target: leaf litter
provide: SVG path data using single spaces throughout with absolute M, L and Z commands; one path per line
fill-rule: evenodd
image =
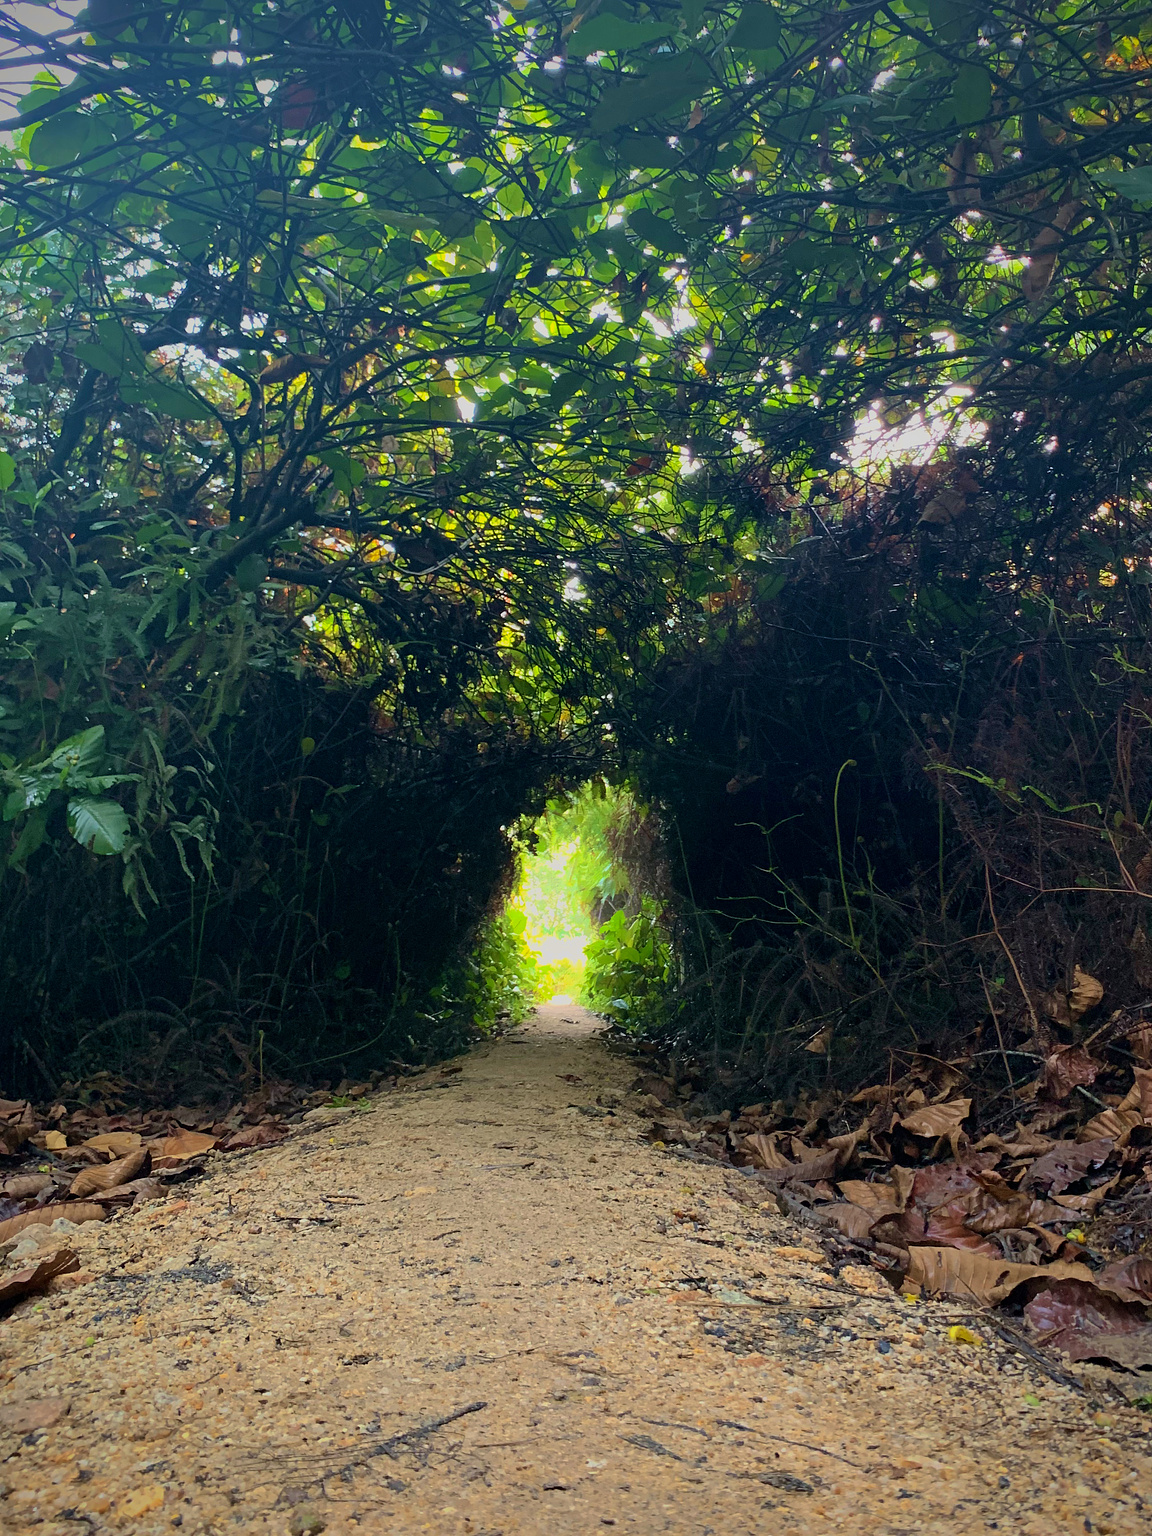
M 652 1113 L 650 1139 L 739 1169 L 787 1214 L 799 1217 L 819 1232 L 823 1250 L 838 1264 L 868 1259 L 897 1291 L 999 1309 L 1020 1319 L 1028 1341 L 1079 1362 L 1092 1359 L 1129 1373 L 1152 1371 L 1152 1067 L 1147 1064 L 1152 1025 L 1145 1016 L 1120 1012 L 1086 1039 L 1059 1045 L 1038 1057 L 1035 1080 L 1014 1088 L 1010 1127 L 1001 1108 L 982 1124 L 980 1060 L 973 1054 L 946 1061 L 925 1054 L 910 1056 L 902 1074 L 885 1084 L 867 1084 L 848 1097 L 830 1091 L 816 1102 L 754 1104 L 716 1115 L 706 1101 L 687 1104 L 675 1071 L 647 1072 L 634 1086 Z M 1104 998 L 1099 982 L 1077 966 L 1072 986 L 1048 1015 L 1073 1030 Z
M 383 1074 L 366 1083 L 341 1083 L 335 1093 L 273 1081 L 223 1111 L 217 1106 L 131 1107 L 131 1089 L 101 1073 L 89 1084 L 67 1085 L 65 1101 L 38 1107 L 26 1100 L 0 1100 L 0 1313 L 28 1295 L 57 1289 L 55 1282 L 76 1274 L 80 1263 L 67 1241 L 81 1226 L 104 1221 L 121 1209 L 167 1200 L 177 1186 L 204 1173 L 209 1156 L 274 1146 L 308 1122 L 325 1123 L 329 1114 L 343 1113 L 341 1106 L 365 1100 Z

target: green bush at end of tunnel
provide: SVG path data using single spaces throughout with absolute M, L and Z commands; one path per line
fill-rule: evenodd
M 617 910 L 601 928 L 597 937 L 587 946 L 583 994 L 586 1004 L 629 1030 L 638 1032 L 658 1027 L 663 1020 L 672 973 L 672 951 L 668 937 L 660 926 L 658 905 L 649 897 L 644 897 L 639 914 L 630 918 L 625 910 Z

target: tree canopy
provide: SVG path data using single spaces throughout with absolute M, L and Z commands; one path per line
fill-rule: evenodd
M 219 4 L 97 0 L 77 16 L 46 3 L 0 14 L 0 85 L 11 106 L 0 154 L 0 299 L 4 385 L 0 570 L 0 727 L 10 870 L 22 878 L 44 841 L 67 834 L 97 855 L 121 854 L 127 894 L 144 902 L 157 833 L 169 834 L 185 872 L 209 864 L 227 797 L 214 741 L 256 679 L 305 678 L 358 690 L 380 738 L 429 747 L 463 731 L 474 764 L 501 743 L 574 742 L 594 760 L 620 742 L 657 754 L 677 733 L 643 710 L 653 679 L 680 676 L 780 595 L 814 539 L 862 561 L 901 550 L 881 606 L 944 666 L 958 665 L 992 633 L 1060 611 L 1094 622 L 1125 599 L 1124 624 L 1139 630 L 1146 605 L 1152 129 L 1152 10 L 1137 4 L 890 0 L 883 4 L 673 0 L 234 0 Z

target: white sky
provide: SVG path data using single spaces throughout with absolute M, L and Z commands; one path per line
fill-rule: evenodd
M 19 100 L 40 67 L 25 60 L 26 54 L 16 45 L 0 40 L 0 122 L 19 113 Z M 20 3 L 2 5 L 4 12 L 30 29 L 46 35 L 58 31 L 84 8 L 85 0 L 56 0 L 51 4 L 36 4 L 21 0 Z M 68 71 L 59 71 L 62 81 L 70 77 Z

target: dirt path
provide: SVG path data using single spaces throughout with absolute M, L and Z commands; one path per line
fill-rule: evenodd
M 729 1170 L 689 1163 L 638 1139 L 639 1120 L 625 1108 L 629 1066 L 609 1056 L 578 1009 L 545 1008 L 525 1030 L 353 1110 L 331 1112 L 279 1147 L 219 1161 L 184 1201 L 147 1207 L 83 1233 L 90 1282 L 18 1309 L 0 1332 L 0 1524 L 5 1533 L 193 1532 L 432 1532 L 449 1536 L 587 1536 L 596 1531 L 744 1536 L 778 1533 L 1146 1533 L 1152 1528 L 1149 1416 L 1126 1407 L 1100 1415 L 1087 1400 L 1001 1348 L 952 1344 L 946 1334 L 961 1310 L 901 1301 L 865 1267 L 835 1277 L 777 1215 L 731 1198 L 743 1181 Z

